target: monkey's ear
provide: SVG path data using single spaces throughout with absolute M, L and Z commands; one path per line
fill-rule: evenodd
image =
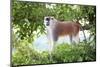
M 51 19 L 53 20 L 55 18 L 52 17 Z

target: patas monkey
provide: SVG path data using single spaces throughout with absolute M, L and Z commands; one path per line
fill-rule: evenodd
M 44 17 L 44 23 L 46 27 L 47 33 L 48 38 L 51 44 L 50 43 L 51 47 L 51 51 L 52 51 L 54 47 L 54 43 L 57 41 L 60 36 L 63 36 L 68 35 L 70 38 L 71 43 L 75 42 L 79 42 L 79 31 L 81 27 L 80 28 L 80 24 L 73 21 L 59 21 L 54 18 L 55 17 L 48 16 L 46 17 Z

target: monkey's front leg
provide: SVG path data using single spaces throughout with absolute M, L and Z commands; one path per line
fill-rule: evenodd
M 54 49 L 54 42 L 53 31 L 52 30 L 48 30 L 48 39 L 50 43 L 49 42 L 50 47 L 49 52 L 52 52 Z
M 52 57 L 52 53 L 54 49 L 54 42 L 53 35 L 53 31 L 49 29 L 47 31 L 48 35 L 48 39 L 50 48 L 49 51 L 50 60 L 52 63 L 53 58 Z

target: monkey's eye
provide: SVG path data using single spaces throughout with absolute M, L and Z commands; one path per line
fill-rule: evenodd
M 51 17 L 52 20 L 55 18 Z

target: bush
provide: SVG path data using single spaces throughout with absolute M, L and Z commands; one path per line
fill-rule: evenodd
M 12 55 L 12 59 L 13 65 L 20 65 L 35 64 L 47 64 L 58 63 L 62 63 L 77 62 L 91 61 L 95 61 L 96 59 L 96 51 L 94 47 L 87 43 L 88 44 L 82 43 L 78 43 L 80 44 L 75 45 L 61 44 L 55 48 L 53 52 L 51 54 L 52 58 L 50 61 L 50 57 L 49 52 L 43 51 L 45 52 L 39 53 L 33 49 L 27 46 L 22 49 L 23 48 L 16 50 L 16 52 Z

